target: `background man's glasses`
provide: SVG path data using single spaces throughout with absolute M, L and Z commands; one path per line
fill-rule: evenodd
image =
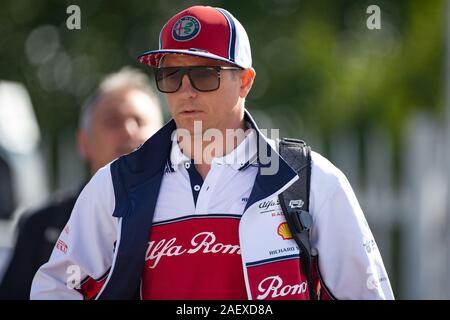
M 188 75 L 191 86 L 197 90 L 203 92 L 207 92 L 217 90 L 220 85 L 220 74 L 221 70 L 244 70 L 240 67 L 216 66 L 193 66 L 191 67 L 168 67 L 154 68 L 156 82 L 158 90 L 164 93 L 174 93 L 180 89 L 184 75 Z

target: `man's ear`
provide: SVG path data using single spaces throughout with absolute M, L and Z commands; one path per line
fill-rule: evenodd
M 89 160 L 90 156 L 90 147 L 89 136 L 85 129 L 78 129 L 77 134 L 77 142 L 78 150 L 81 156 L 84 160 Z
M 248 94 L 253 84 L 254 78 L 255 80 L 256 73 L 254 69 L 250 67 L 241 71 L 240 80 L 241 80 L 240 95 L 241 98 L 245 98 Z

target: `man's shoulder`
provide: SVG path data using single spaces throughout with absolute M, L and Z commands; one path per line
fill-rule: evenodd
M 314 151 L 314 147 L 307 144 L 305 145 L 311 147 L 311 171 L 310 188 L 311 192 L 319 192 L 322 194 L 327 194 L 331 192 L 341 185 L 348 183 L 348 181 L 344 173 L 337 167 L 328 159 L 317 151 Z M 273 148 L 276 148 L 276 141 L 272 139 L 265 139 Z
M 330 196 L 335 191 L 340 188 L 345 188 L 349 183 L 345 174 L 336 166 L 328 159 L 319 153 L 312 151 L 311 154 L 312 163 L 311 178 L 311 193 L 318 195 L 322 195 L 324 200 Z
M 318 152 L 314 151 L 314 147 L 307 144 L 304 145 L 311 147 L 311 184 L 320 184 L 323 188 L 324 184 L 326 185 L 335 185 L 341 182 L 346 180 L 344 173 L 338 168 L 328 159 Z M 272 139 L 266 138 L 266 141 L 272 148 L 277 149 L 277 142 Z M 299 141 L 304 141 L 300 140 L 296 139 Z
M 321 154 L 315 151 L 311 151 L 312 169 L 312 174 L 316 175 L 318 179 L 332 183 L 339 183 L 341 179 L 346 179 L 345 174 L 328 159 Z
M 77 202 L 81 199 L 84 201 L 96 202 L 105 200 L 106 199 L 110 199 L 114 192 L 112 191 L 115 184 L 112 175 L 112 166 L 114 162 L 119 161 L 116 159 L 102 167 L 95 173 L 81 191 L 77 200 Z

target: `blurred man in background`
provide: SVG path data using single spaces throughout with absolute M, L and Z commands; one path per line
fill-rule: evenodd
M 82 109 L 77 137 L 79 153 L 87 162 L 91 177 L 100 168 L 122 155 L 131 152 L 144 142 L 162 126 L 163 119 L 160 106 L 157 98 L 149 84 L 146 75 L 138 71 L 128 68 L 124 68 L 118 72 L 107 76 L 100 85 L 96 93 L 88 99 Z M 28 299 L 32 280 L 38 268 L 48 260 L 58 238 L 69 218 L 79 192 L 65 197 L 56 197 L 46 206 L 38 210 L 24 215 L 18 224 L 18 237 L 12 258 L 0 285 L 0 299 Z

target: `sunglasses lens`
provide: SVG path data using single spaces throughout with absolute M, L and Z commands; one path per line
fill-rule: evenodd
M 213 91 L 218 89 L 220 85 L 220 69 L 213 67 L 164 67 L 155 69 L 155 77 L 158 90 L 165 93 L 172 93 L 178 91 L 181 86 L 182 79 L 185 74 L 188 74 L 192 85 L 196 90 L 205 92 L 208 91 Z
M 199 68 L 193 68 L 190 72 L 190 76 L 195 88 L 200 91 L 213 91 L 218 89 L 220 83 L 219 72 L 217 69 L 208 67 L 203 67 Z
M 155 69 L 155 75 L 156 83 L 158 88 L 161 92 L 170 93 L 176 92 L 179 88 L 181 84 L 182 75 L 183 75 L 182 69 L 178 68 L 172 68 L 161 68 Z

